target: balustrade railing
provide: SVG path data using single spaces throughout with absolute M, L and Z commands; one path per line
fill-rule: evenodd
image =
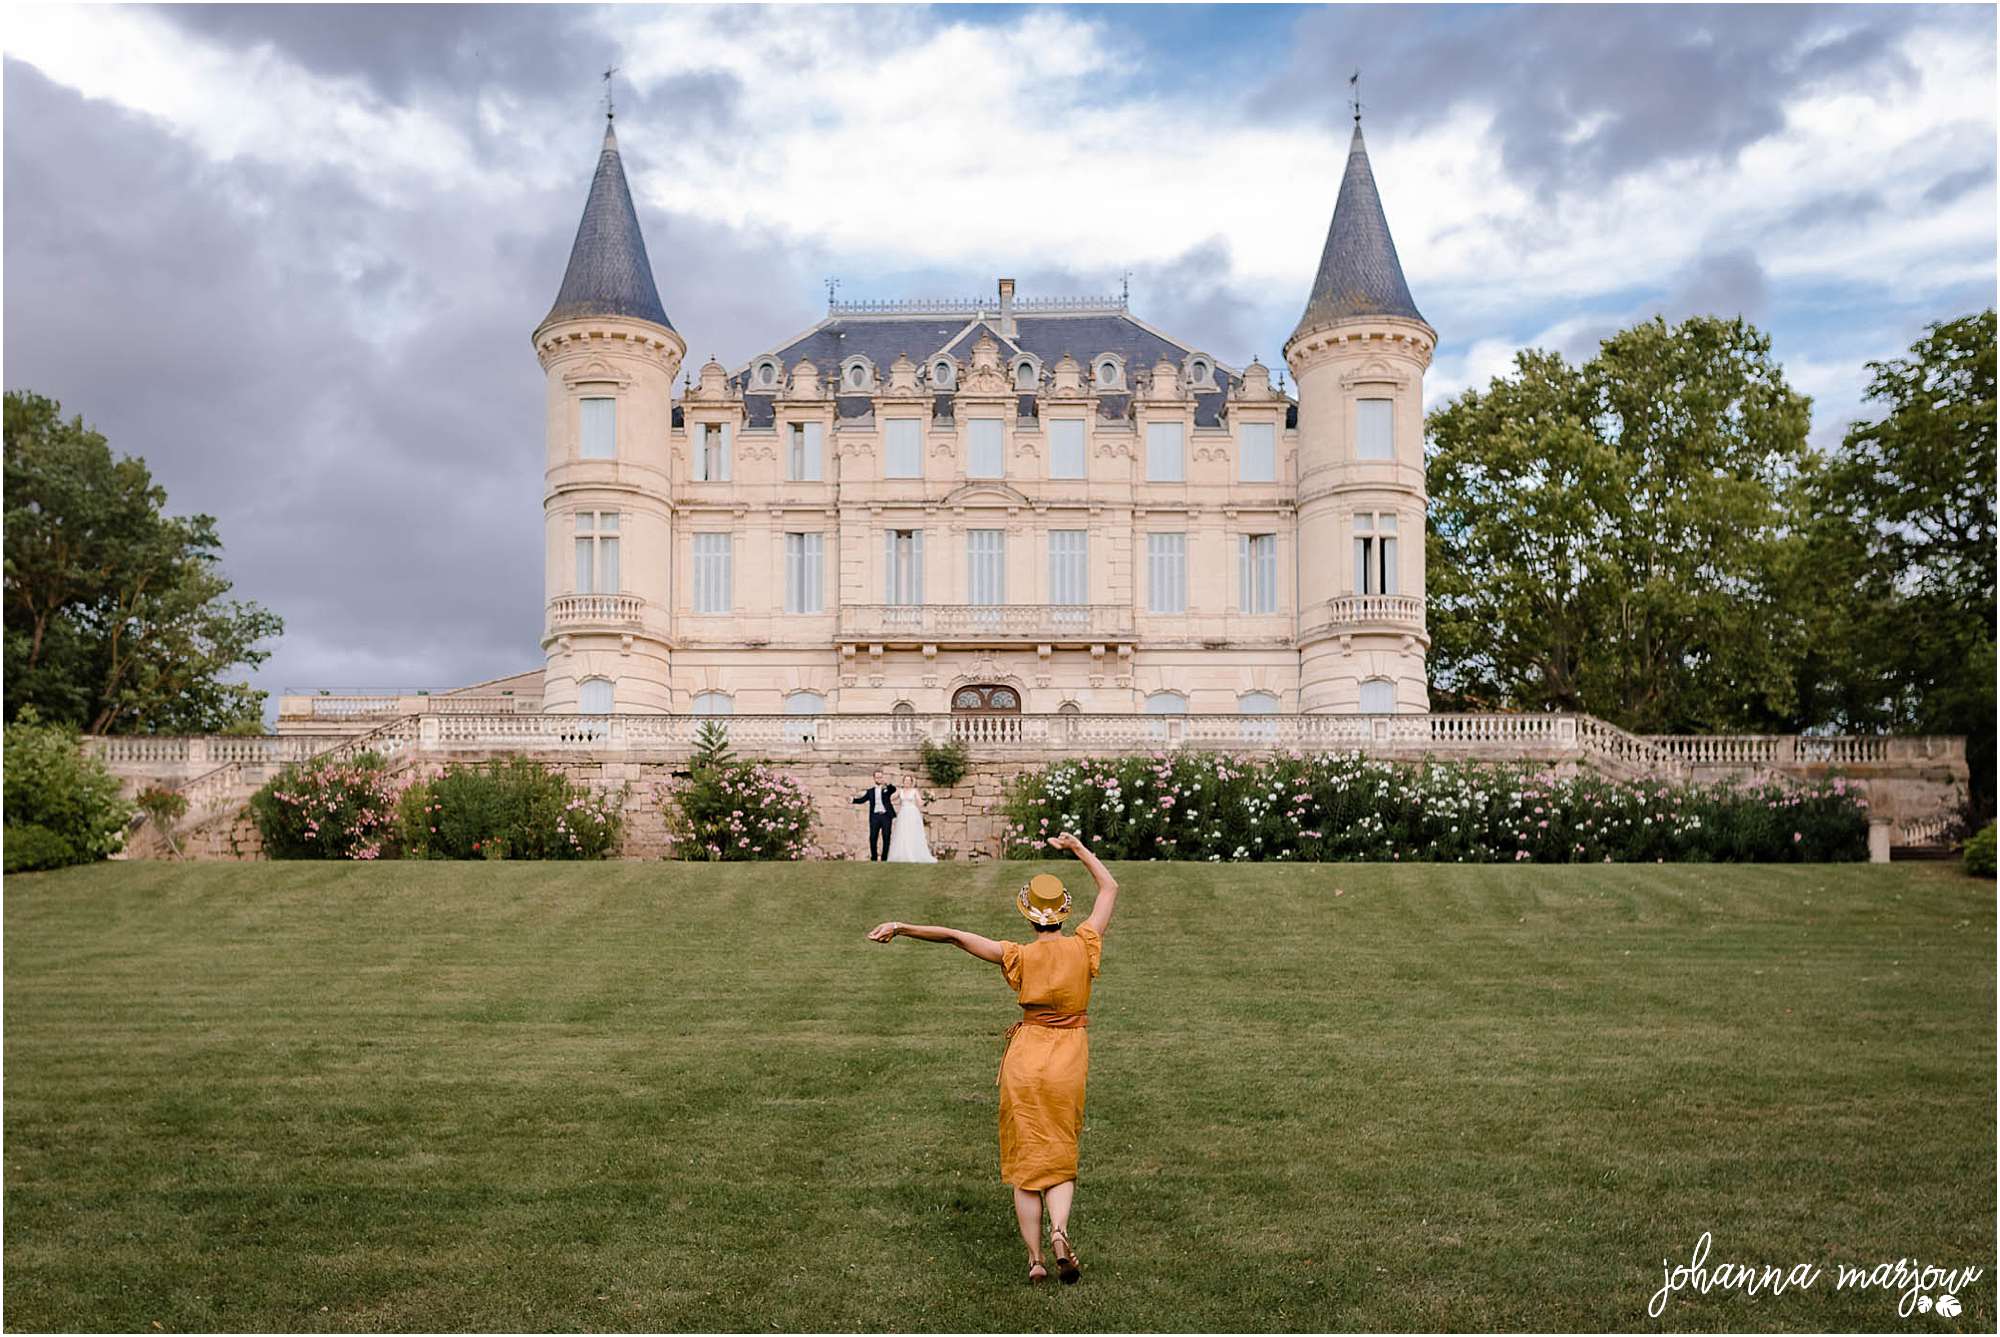
M 1130 638 L 1133 633 L 1133 611 L 1127 605 L 995 604 L 848 605 L 839 610 L 839 636 L 844 639 L 921 639 L 947 641 L 955 639 L 1076 640 Z
M 1326 601 L 1322 617 L 1308 619 L 1311 625 L 1325 627 L 1376 624 L 1420 628 L 1425 625 L 1425 600 L 1412 596 L 1377 594 L 1353 594 L 1334 597 Z
M 553 628 L 585 626 L 637 626 L 642 620 L 644 602 L 641 596 L 630 594 L 568 594 L 555 597 L 549 601 L 549 625 Z

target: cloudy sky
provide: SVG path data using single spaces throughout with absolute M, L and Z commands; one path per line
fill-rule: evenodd
M 288 625 L 259 686 L 446 687 L 539 664 L 542 381 L 528 339 L 557 289 L 602 132 L 599 70 L 618 63 L 618 132 L 664 302 L 697 363 L 712 352 L 733 365 L 815 321 L 833 275 L 844 297 L 981 296 L 1010 274 L 1026 295 L 1109 294 L 1128 270 L 1137 314 L 1231 362 L 1278 359 L 1313 275 L 1345 156 L 1347 74 L 1359 65 L 1371 156 L 1413 294 L 1440 336 L 1432 401 L 1501 373 L 1522 345 L 1586 356 L 1603 334 L 1650 314 L 1741 313 L 1769 329 L 1794 384 L 1815 398 L 1815 440 L 1829 442 L 1861 408 L 1862 363 L 1902 351 L 1927 323 L 1992 304 L 1995 284 L 1995 10 L 1965 7 L 495 8 L 249 6 L 13 9 L 4 36 L 4 382 L 52 395 L 153 467 L 176 509 L 217 515 L 238 592 L 278 610 Z

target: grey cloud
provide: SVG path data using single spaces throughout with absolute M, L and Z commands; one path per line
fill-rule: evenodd
M 1810 199 L 1787 213 L 1781 221 L 1781 227 L 1788 229 L 1854 222 L 1865 219 L 1885 209 L 1887 205 L 1880 193 L 1872 190 L 1863 190 L 1828 195 Z
M 1736 248 L 1704 253 L 1682 271 L 1661 306 L 1669 321 L 1690 315 L 1739 316 L 1754 322 L 1761 318 L 1769 303 L 1769 283 L 1762 267 L 1750 250 Z
M 1917 76 L 1895 49 L 1895 38 L 1920 23 L 1954 22 L 1992 34 L 1992 13 L 1838 6 L 1636 6 L 1334 7 L 1314 11 L 1300 22 L 1296 46 L 1284 69 L 1253 97 L 1253 104 L 1266 115 L 1286 120 L 1304 114 L 1339 124 L 1346 114 L 1347 72 L 1359 65 L 1366 114 L 1403 127 L 1429 125 L 1464 104 L 1490 108 L 1506 166 L 1522 182 L 1544 193 L 1594 186 L 1668 160 L 1722 160 L 1783 127 L 1785 101 L 1805 88 L 1836 80 L 1892 96 Z
M 6 386 L 51 393 L 106 433 L 116 450 L 146 457 L 177 511 L 216 514 L 236 591 L 281 613 L 289 626 L 258 685 L 448 686 L 536 664 L 541 623 L 542 378 L 527 337 L 556 289 L 596 156 L 594 130 L 580 129 L 568 188 L 526 196 L 504 211 L 441 188 L 389 209 L 330 172 L 303 172 L 243 158 L 212 164 L 163 132 L 158 123 L 56 87 L 28 65 L 5 65 Z M 708 343 L 743 349 L 790 321 L 783 297 L 812 291 L 781 242 L 647 209 L 640 207 L 664 297 L 702 356 Z
M 1956 171 L 1940 178 L 1925 190 L 1921 197 L 1923 203 L 1935 207 L 1943 207 L 1982 185 L 1992 184 L 1995 178 L 1994 168 L 1987 166 Z

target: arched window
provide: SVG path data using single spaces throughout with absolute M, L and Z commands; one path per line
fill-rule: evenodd
M 1074 741 L 1080 733 L 1080 723 L 1081 707 L 1076 701 L 1063 701 L 1058 707 L 1056 712 L 1059 718 L 1058 727 L 1062 739 Z
M 848 383 L 851 388 L 859 389 L 865 386 L 867 377 L 866 370 L 863 366 L 856 364 L 848 369 Z
M 915 708 L 911 702 L 899 701 L 892 707 L 891 736 L 898 742 L 906 743 L 916 736 Z
M 1024 360 L 1017 365 L 1015 376 L 1017 390 L 1032 391 L 1037 387 L 1038 379 L 1035 366 L 1032 362 Z
M 729 694 L 717 691 L 706 691 L 694 695 L 692 713 L 697 716 L 725 716 L 733 714 L 733 700 Z
M 586 714 L 611 714 L 614 708 L 614 683 L 608 678 L 586 678 L 579 685 L 579 712 Z
M 1169 691 L 1158 691 L 1148 695 L 1145 703 L 1146 713 L 1158 715 L 1173 715 L 1186 714 L 1188 710 L 1188 700 L 1182 693 Z
M 1211 384 L 1211 367 L 1205 360 L 1197 358 L 1190 363 L 1189 370 L 1189 378 L 1191 385 L 1204 387 Z
M 779 382 L 780 370 L 778 361 L 766 358 L 758 363 L 755 375 L 756 384 L 760 388 L 769 390 L 776 388 Z
M 1021 700 L 1016 689 L 1005 685 L 967 685 L 954 690 L 951 703 L 954 736 L 970 742 L 1018 742 L 1021 735 Z
M 1119 385 L 1120 379 L 1119 368 L 1117 362 L 1108 358 L 1101 361 L 1098 365 L 1096 379 L 1100 389 L 1115 388 Z
M 932 370 L 932 381 L 934 389 L 948 389 L 953 386 L 955 366 L 949 359 L 940 359 L 935 364 Z
M 1365 680 L 1360 685 L 1360 712 L 1364 714 L 1390 714 L 1395 712 L 1395 695 L 1394 684 L 1388 679 L 1374 678 Z
M 1245 745 L 1260 746 L 1273 746 L 1277 740 L 1277 720 L 1264 717 L 1277 715 L 1280 700 L 1274 693 L 1253 690 L 1238 697 L 1239 715 L 1258 718 L 1245 719 L 1241 726 L 1241 736 Z
M 784 711 L 789 716 L 816 717 L 826 712 L 826 698 L 820 693 L 808 690 L 800 690 L 788 694 L 784 700 Z M 809 718 L 788 729 L 788 735 L 801 741 L 810 742 L 817 737 L 817 724 Z

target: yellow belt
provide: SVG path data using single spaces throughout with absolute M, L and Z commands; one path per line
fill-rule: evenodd
M 1003 1035 L 1001 1065 L 1003 1069 L 1005 1057 L 1015 1035 L 1025 1024 L 1053 1029 L 1078 1029 L 1087 1027 L 1087 1013 L 1061 1013 L 1043 1009 L 1024 1009 L 1023 1017 L 1011 1025 Z M 996 1085 L 1000 1084 L 1000 1075 L 996 1071 Z

